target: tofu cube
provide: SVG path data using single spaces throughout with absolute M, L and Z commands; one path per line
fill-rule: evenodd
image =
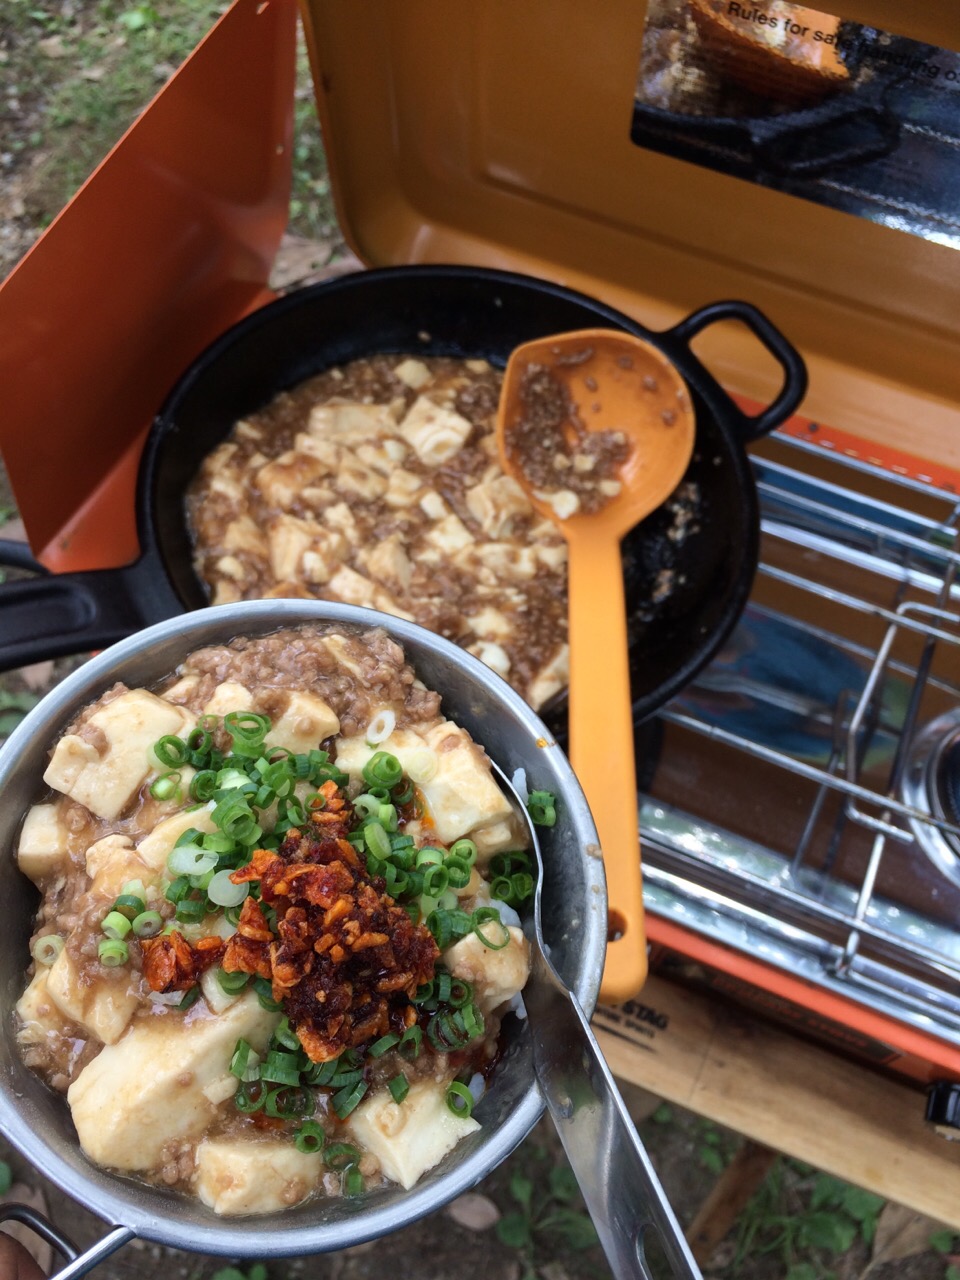
M 439 840 L 446 845 L 475 829 L 512 816 L 512 809 L 509 801 L 494 780 L 486 756 L 465 731 L 451 722 L 443 722 L 425 733 L 426 744 L 436 753 L 438 764 L 436 775 L 419 785 Z
M 231 712 L 240 711 L 250 711 L 253 707 L 253 695 L 245 686 L 235 681 L 228 681 L 218 685 L 210 699 L 204 708 L 204 715 L 223 716 Z
M 20 870 L 37 884 L 65 867 L 69 859 L 68 832 L 59 818 L 58 804 L 46 803 L 32 806 L 28 812 L 21 831 L 17 855 Z
M 64 1016 L 106 1045 L 116 1044 L 126 1029 L 139 1003 L 138 976 L 129 972 L 125 968 L 114 971 L 103 970 L 103 977 L 90 984 L 81 978 L 69 953 L 65 948 L 48 971 L 47 994 Z
M 78 735 L 66 735 L 58 742 L 43 779 L 49 786 L 68 795 L 100 817 L 109 820 L 116 819 L 132 801 L 141 785 L 158 767 L 150 748 L 161 736 L 183 732 L 188 712 L 144 690 L 127 690 L 91 716 L 88 723 L 102 734 L 107 746 L 102 755 L 97 748 Z
M 313 694 L 295 691 L 290 694 L 287 706 L 283 713 L 273 724 L 265 739 L 266 745 L 283 747 L 295 753 L 305 753 L 318 746 L 321 741 L 338 733 L 340 726 L 338 717 L 324 700 Z
M 438 466 L 448 461 L 458 452 L 472 431 L 472 423 L 450 408 L 437 404 L 425 396 L 419 396 L 400 424 L 400 433 L 413 448 L 421 462 L 429 466 Z
M 214 803 L 212 801 L 201 807 L 183 810 L 158 823 L 150 833 L 137 845 L 137 855 L 155 876 L 165 872 L 167 860 L 177 841 L 185 831 L 194 828 L 204 833 L 211 833 L 217 830 L 212 818 Z
M 435 1166 L 460 1140 L 480 1127 L 475 1119 L 454 1115 L 446 1105 L 446 1085 L 433 1079 L 412 1083 L 404 1101 L 398 1105 L 386 1089 L 360 1104 L 347 1120 L 346 1126 L 356 1144 L 376 1157 L 385 1176 L 409 1190 L 426 1171 Z
M 513 998 L 525 985 L 530 971 L 529 946 L 520 929 L 514 926 L 507 926 L 510 939 L 506 946 L 496 949 L 486 946 L 473 932 L 460 940 L 444 951 L 444 961 L 451 973 L 473 985 L 475 1002 L 484 1014 L 491 1011 Z M 489 930 L 491 939 L 498 940 L 499 929 L 495 921 L 482 927 Z
M 67 1024 L 59 1009 L 51 999 L 47 987 L 50 970 L 46 968 L 39 968 L 15 1007 L 20 1020 L 17 1038 L 22 1045 L 39 1045 L 50 1037 L 60 1035 L 66 1028 Z
M 186 1017 L 175 1011 L 136 1022 L 121 1040 L 104 1048 L 83 1070 L 71 1086 L 67 1096 L 83 1151 L 96 1163 L 123 1170 L 148 1170 L 161 1166 L 165 1143 L 198 1138 L 215 1117 L 216 1107 L 203 1091 L 226 1074 L 238 1038 L 245 1038 L 258 1053 L 262 1053 L 281 1015 L 263 1010 L 252 991 L 220 1015 L 212 1015 L 199 1003 Z
M 232 1215 L 273 1212 L 299 1203 L 317 1187 L 324 1169 L 321 1154 L 299 1153 L 292 1140 L 203 1139 L 197 1149 L 196 1190 L 199 1198 L 217 1214 Z

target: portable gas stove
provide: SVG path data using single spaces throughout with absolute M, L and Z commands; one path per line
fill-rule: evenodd
M 763 511 L 762 561 L 749 607 L 720 657 L 645 730 L 655 764 L 641 784 L 645 888 L 655 967 L 726 991 L 858 1056 L 929 1082 L 960 1070 L 960 499 L 956 493 L 826 451 L 815 443 L 783 437 L 769 442 L 754 460 Z
M 750 605 L 719 660 L 643 729 L 642 838 L 648 925 L 655 971 L 724 992 L 860 1060 L 920 1083 L 960 1081 L 960 585 L 960 381 L 958 236 L 960 57 L 954 0 L 846 0 L 837 16 L 779 2 L 723 7 L 743 24 L 790 23 L 839 40 L 858 33 L 848 97 L 768 105 L 735 120 L 737 146 L 759 148 L 748 173 L 636 135 L 637 103 L 663 68 L 645 61 L 650 13 L 676 10 L 667 49 L 697 50 L 689 0 L 443 4 L 304 0 L 301 6 L 340 225 L 363 263 L 450 262 L 507 267 L 577 287 L 661 330 L 706 301 L 744 297 L 761 308 L 804 354 L 811 376 L 804 414 L 752 450 L 763 503 L 763 558 Z M 35 555 L 53 572 L 125 564 L 136 555 L 134 477 L 143 439 L 166 390 L 194 355 L 270 296 L 268 274 L 287 217 L 293 94 L 295 0 L 237 0 L 4 286 L 0 307 L 3 452 Z M 767 404 L 779 384 L 748 332 L 720 325 L 697 352 L 736 395 Z M 692 146 L 732 128 L 727 94 L 717 122 L 672 121 Z M 845 145 L 831 146 L 838 119 Z

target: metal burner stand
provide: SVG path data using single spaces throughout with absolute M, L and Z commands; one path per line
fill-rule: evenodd
M 960 501 L 956 494 L 826 451 L 816 443 L 780 438 L 754 460 L 763 509 L 763 557 L 753 599 L 731 647 L 693 687 L 663 710 L 664 752 L 640 811 L 650 936 L 664 944 L 655 965 L 741 994 L 714 956 L 705 958 L 696 939 L 706 939 L 752 966 L 747 980 L 782 1000 L 788 1020 L 829 1039 L 832 1026 L 842 1048 L 924 1080 L 960 1073 L 960 902 L 956 890 L 960 835 L 953 811 L 926 799 L 943 735 L 960 734 Z M 715 826 L 710 816 L 730 811 L 702 781 L 722 758 L 722 782 L 739 774 L 745 795 L 736 808 L 755 808 L 754 823 L 770 834 L 758 842 L 745 824 Z M 798 656 L 814 659 L 809 684 L 791 668 Z M 780 808 L 754 801 L 757 789 L 786 797 Z

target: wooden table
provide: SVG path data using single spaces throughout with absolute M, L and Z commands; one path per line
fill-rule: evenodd
M 761 1147 L 784 1153 L 943 1223 L 960 1232 L 960 1143 L 947 1141 L 924 1120 L 925 1097 L 921 1086 L 886 1077 L 717 998 L 651 975 L 642 993 L 642 1019 L 625 1019 L 614 1009 L 598 1008 L 591 1022 L 614 1075 L 745 1136 L 749 1143 L 712 1200 L 720 1215 L 735 1214 L 742 1192 L 754 1189 L 767 1169 Z M 703 1211 L 698 1217 L 705 1231 Z

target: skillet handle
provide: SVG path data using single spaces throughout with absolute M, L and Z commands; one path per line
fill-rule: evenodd
M 152 623 L 175 615 L 183 610 L 158 565 L 154 571 L 144 559 L 122 568 L 40 576 L 0 584 L 0 672 L 47 659 L 93 651 L 107 646 Z
M 710 304 L 692 313 L 660 337 L 683 345 L 686 357 L 696 365 L 698 375 L 720 399 L 727 414 L 732 420 L 742 443 L 747 443 L 771 431 L 789 417 L 800 404 L 807 390 L 807 371 L 803 358 L 766 316 L 749 302 L 730 300 Z M 745 415 L 690 348 L 690 341 L 711 324 L 728 319 L 738 320 L 745 324 L 775 358 L 783 370 L 784 382 L 777 396 L 765 409 L 753 416 Z
M 13 1203 L 0 1206 L 0 1221 L 15 1221 L 26 1225 L 67 1260 L 67 1265 L 53 1275 L 49 1280 L 77 1280 L 126 1243 L 136 1236 L 130 1228 L 119 1226 L 115 1228 L 81 1254 L 73 1243 L 56 1228 L 45 1215 L 27 1205 Z

